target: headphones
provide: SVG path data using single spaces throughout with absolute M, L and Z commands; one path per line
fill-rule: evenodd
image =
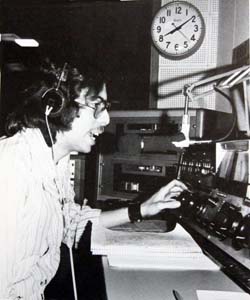
M 68 100 L 64 93 L 60 88 L 61 82 L 66 82 L 67 80 L 68 71 L 67 67 L 68 63 L 65 63 L 59 76 L 56 87 L 47 89 L 43 94 L 41 98 L 42 98 L 42 103 L 46 110 L 49 109 L 49 116 L 52 117 L 56 117 L 60 115 L 62 111 L 65 107 L 68 101 Z

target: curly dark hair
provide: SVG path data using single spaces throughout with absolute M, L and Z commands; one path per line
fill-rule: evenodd
M 45 107 L 43 101 L 43 96 L 46 91 L 51 88 L 55 88 L 58 82 L 60 74 L 62 73 L 62 68 L 57 66 L 46 59 L 39 69 L 37 76 L 39 79 L 33 84 L 20 93 L 21 100 L 15 111 L 9 114 L 6 121 L 5 128 L 7 136 L 11 136 L 20 131 L 26 128 L 39 128 L 41 131 L 47 144 L 51 147 L 51 142 L 47 128 L 45 118 Z M 85 68 L 85 70 L 80 72 L 77 68 L 67 64 L 67 70 L 66 79 L 62 80 L 60 84 L 60 90 L 66 99 L 66 104 L 58 116 L 49 118 L 50 129 L 54 143 L 56 140 L 56 133 L 59 131 L 67 131 L 71 129 L 71 125 L 73 121 L 77 116 L 79 111 L 79 104 L 75 100 L 80 94 L 81 90 L 87 87 L 88 91 L 87 94 L 91 93 L 98 94 L 102 88 L 105 81 L 103 73 L 101 70 L 91 65 Z

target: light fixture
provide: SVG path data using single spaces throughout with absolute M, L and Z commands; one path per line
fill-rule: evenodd
M 39 45 L 39 44 L 35 39 L 31 39 L 21 38 L 17 35 L 13 33 L 2 33 L 4 34 L 0 34 L 0 42 L 13 42 L 17 44 L 22 47 L 38 47 Z

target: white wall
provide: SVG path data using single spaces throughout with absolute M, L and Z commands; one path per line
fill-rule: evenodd
M 243 42 L 248 39 L 249 39 L 249 19 L 250 1 L 248 0 L 235 0 L 235 29 L 234 33 L 233 46 L 235 47 Z
M 158 92 L 160 96 L 158 99 L 157 108 L 183 108 L 185 98 L 182 94 L 182 90 L 184 85 L 200 80 L 204 77 L 204 71 L 214 69 L 217 64 L 217 56 L 218 28 L 219 0 L 189 0 L 189 2 L 195 5 L 203 14 L 206 28 L 206 33 L 204 41 L 201 47 L 196 53 L 189 57 L 181 60 L 175 61 L 167 59 L 160 55 L 159 60 L 158 80 L 159 86 Z M 215 98 L 213 94 L 204 100 L 195 101 L 190 103 L 190 107 L 195 108 L 201 108 L 203 107 L 213 109 L 215 108 Z M 162 0 L 160 4 L 164 5 L 172 0 Z
M 240 45 L 245 41 L 249 40 L 250 34 L 249 11 L 250 13 L 250 0 L 233 0 L 233 7 L 230 6 L 230 10 L 229 12 L 233 17 L 234 22 L 232 32 L 232 40 L 230 45 L 233 49 Z M 235 105 L 237 112 L 237 117 L 238 127 L 240 131 L 246 131 L 249 137 L 250 132 L 249 123 L 249 116 L 250 110 L 246 109 L 244 100 L 242 87 L 238 86 L 232 91 L 231 95 Z M 230 51 L 231 56 L 227 59 L 229 63 L 233 62 L 232 54 L 233 56 L 233 51 Z M 243 60 L 241 64 L 250 63 L 249 58 L 249 48 L 248 51 L 248 61 Z M 248 107 L 250 107 L 250 100 L 248 97 L 248 101 L 245 97 Z M 226 25 L 227 23 L 226 15 L 222 19 Z M 248 84 L 248 92 L 250 96 L 250 84 Z M 224 53 L 225 53 L 225 48 L 221 47 Z M 227 28 L 230 30 L 231 32 L 231 28 Z M 228 44 L 224 44 L 225 47 Z M 220 57 L 221 62 L 223 61 Z
M 232 63 L 232 50 L 234 46 L 234 38 L 235 32 L 234 34 L 235 28 L 234 30 L 235 24 L 235 0 L 220 0 L 220 15 L 218 25 L 218 46 L 217 65 L 218 67 L 227 65 Z
M 218 0 L 220 4 L 220 11 L 218 37 L 218 52 L 217 65 L 220 66 L 233 63 L 232 62 L 233 49 L 245 41 L 249 39 L 249 12 L 250 6 L 249 4 L 250 0 Z

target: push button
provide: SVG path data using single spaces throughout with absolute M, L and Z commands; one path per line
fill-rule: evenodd
M 47 284 L 47 279 L 46 279 L 42 281 L 40 283 L 41 287 L 42 286 Z

